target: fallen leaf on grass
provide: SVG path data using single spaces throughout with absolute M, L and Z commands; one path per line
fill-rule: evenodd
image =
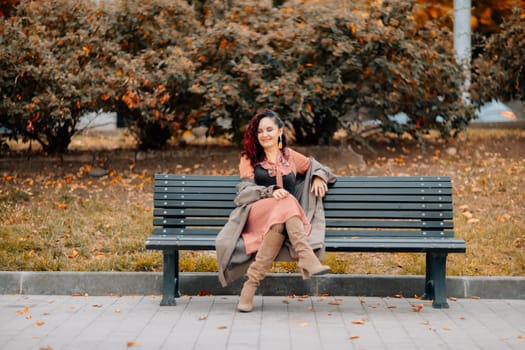
M 56 201 L 58 202 L 55 202 L 56 207 L 60 209 L 64 210 L 68 208 L 68 205 L 64 203 L 60 202 Z
M 469 220 L 473 218 L 473 214 L 471 212 L 467 211 L 463 213 L 462 212 L 463 217 L 468 220 Z
M 78 252 L 76 249 L 73 249 L 71 252 L 70 256 L 69 254 L 68 257 L 69 259 L 73 259 L 78 256 L 79 253 Z
M 498 215 L 496 220 L 500 223 L 502 223 L 510 219 L 511 217 L 511 215 L 507 213 L 506 214 L 502 214 Z

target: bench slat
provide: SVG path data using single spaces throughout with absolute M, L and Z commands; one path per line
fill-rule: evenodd
M 326 222 L 326 228 L 407 228 L 417 229 L 416 228 L 431 230 L 432 229 L 453 229 L 453 221 L 433 221 L 411 220 L 332 220 L 328 219 Z M 206 226 L 223 227 L 227 221 L 227 217 L 219 218 L 214 217 L 190 218 L 156 217 L 153 218 L 153 226 L 177 227 L 196 226 Z
M 332 239 L 328 238 L 325 242 L 326 246 L 326 251 L 339 252 L 390 252 L 394 251 L 399 252 L 423 252 L 431 250 L 442 250 L 450 252 L 465 252 L 466 248 L 463 240 L 443 239 L 435 238 L 395 239 L 374 238 L 346 239 Z M 146 241 L 146 247 L 149 249 L 161 249 L 164 247 L 180 247 L 180 250 L 215 250 L 215 236 L 204 236 L 200 238 L 193 236 L 175 238 L 168 236 L 155 236 L 149 237 Z
M 442 220 L 434 221 L 412 220 L 350 220 L 328 219 L 326 221 L 326 228 L 376 228 L 414 228 L 437 229 L 453 229 L 453 221 L 440 221 Z
M 339 202 L 329 202 L 324 204 L 325 211 L 329 211 L 338 209 L 353 210 L 408 210 L 431 211 L 439 210 L 440 211 L 452 211 L 452 204 L 434 203 L 404 203 L 378 202 L 374 203 L 364 202 L 353 202 L 349 203 Z M 221 200 L 175 200 L 164 199 L 160 200 L 155 200 L 153 204 L 157 207 L 170 208 L 228 208 L 233 209 L 233 202 Z
M 449 176 L 391 176 L 349 176 L 345 177 L 339 177 L 337 181 L 344 182 L 364 181 L 375 182 L 395 182 L 418 181 L 424 181 L 428 182 L 435 181 L 443 181 L 447 182 L 452 180 Z M 156 181 L 171 180 L 188 180 L 188 179 L 204 181 L 210 181 L 210 177 L 218 180 L 239 181 L 239 177 L 231 175 L 206 175 L 184 174 L 155 174 L 154 179 Z
M 335 238 L 346 239 L 368 238 L 372 237 L 377 238 L 385 238 L 385 237 L 402 239 L 400 238 L 418 237 L 419 239 L 428 237 L 441 238 L 453 237 L 453 231 L 449 230 L 424 230 L 420 229 L 408 230 L 377 229 L 363 230 L 352 229 L 338 230 L 329 230 L 326 231 L 326 240 Z M 168 236 L 175 240 L 181 239 L 186 236 L 191 237 L 216 237 L 222 227 L 198 227 L 194 226 L 186 228 L 182 226 L 177 227 L 164 226 L 153 228 L 153 235 L 164 236 Z

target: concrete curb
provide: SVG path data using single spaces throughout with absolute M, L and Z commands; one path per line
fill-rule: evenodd
M 77 294 L 100 295 L 162 295 L 162 274 L 149 272 L 23 272 L 0 272 L 0 294 L 53 295 L 68 295 Z M 315 295 L 322 294 L 346 296 L 375 296 L 382 297 L 400 294 L 406 297 L 423 294 L 424 288 L 424 276 L 384 275 L 342 275 L 330 274 L 316 277 L 304 282 L 298 274 L 270 273 L 261 284 L 258 293 L 268 296 L 291 295 Z M 463 277 L 447 277 L 447 295 L 451 297 L 463 298 L 478 297 L 486 299 L 525 299 L 525 277 Z M 193 295 L 207 293 L 215 295 L 236 295 L 240 292 L 242 280 L 237 281 L 224 289 L 220 286 L 216 273 L 181 273 L 181 294 Z

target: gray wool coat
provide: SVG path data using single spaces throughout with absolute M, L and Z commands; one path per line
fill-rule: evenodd
M 243 276 L 256 254 L 246 255 L 241 234 L 243 230 L 252 203 L 260 199 L 271 197 L 275 186 L 258 186 L 252 180 L 242 179 L 236 186 L 237 195 L 234 201 L 236 206 L 232 211 L 227 222 L 216 238 L 216 251 L 219 271 L 218 278 L 223 287 Z M 322 199 L 314 195 L 310 190 L 312 181 L 315 175 L 321 178 L 328 184 L 335 183 L 336 179 L 335 175 L 331 170 L 314 159 L 310 157 L 310 166 L 304 177 L 298 175 L 295 188 L 294 195 L 301 205 L 312 227 L 311 234 L 308 238 L 310 244 L 320 259 L 324 255 L 325 221 Z M 294 261 L 291 246 L 288 241 L 282 248 L 276 260 L 281 261 Z

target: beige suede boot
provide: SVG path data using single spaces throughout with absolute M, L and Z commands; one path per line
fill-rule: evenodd
M 254 263 L 252 262 L 247 271 L 247 279 L 244 284 L 240 296 L 239 303 L 237 309 L 241 312 L 251 312 L 253 308 L 253 301 L 256 290 L 260 283 L 260 281 L 264 279 L 266 273 L 271 267 L 273 262 L 280 250 L 284 241 L 284 235 L 282 234 L 284 226 L 282 223 L 272 226 L 269 232 L 265 235 L 262 243 L 256 255 Z
M 309 244 L 307 238 L 303 223 L 298 216 L 294 216 L 285 223 L 289 239 L 299 258 L 298 265 L 300 269 L 303 279 L 308 279 L 313 275 L 318 275 L 327 273 L 330 271 L 330 267 L 326 265 L 322 265 Z

